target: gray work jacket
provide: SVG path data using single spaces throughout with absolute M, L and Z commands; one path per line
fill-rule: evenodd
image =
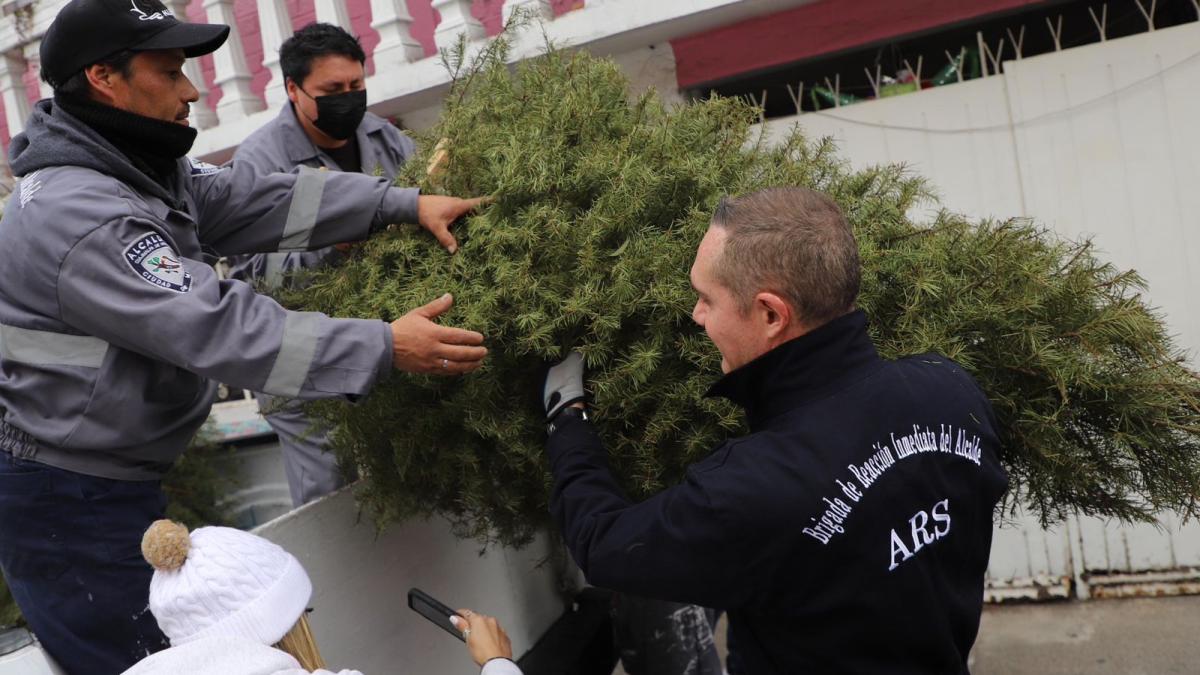
M 259 174 L 291 171 L 300 166 L 340 171 L 339 165 L 308 138 L 290 102 L 285 104 L 276 118 L 247 137 L 235 152 L 233 163 L 247 163 Z M 356 131 L 362 173 L 380 175 L 392 182 L 403 165 L 415 152 L 414 142 L 383 118 L 368 111 Z M 318 266 L 337 257 L 336 249 L 329 247 L 318 251 L 269 253 L 250 256 L 238 256 L 230 260 L 235 278 L 257 283 L 268 289 L 278 287 L 285 273 Z
M 181 159 L 170 186 L 156 184 L 94 130 L 46 100 L 37 103 L 26 132 L 13 140 L 9 162 L 20 179 L 0 222 L 0 447 L 12 453 L 80 473 L 127 480 L 155 479 L 164 474 L 208 416 L 216 380 L 241 388 L 306 399 L 364 394 L 391 366 L 391 328 L 381 320 L 333 319 L 319 313 L 289 312 L 240 281 L 218 279 L 203 259 L 202 246 L 230 252 L 299 251 L 367 237 L 371 225 L 415 219 L 416 191 L 390 188 L 386 178 L 303 169 L 291 174 L 257 175 L 249 166 L 222 168 Z

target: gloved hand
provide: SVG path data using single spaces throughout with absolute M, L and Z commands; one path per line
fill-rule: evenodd
M 564 360 L 549 369 L 546 375 L 543 390 L 543 401 L 548 423 L 552 421 L 563 409 L 574 403 L 586 400 L 583 381 L 584 366 L 582 356 L 577 352 L 572 351 Z

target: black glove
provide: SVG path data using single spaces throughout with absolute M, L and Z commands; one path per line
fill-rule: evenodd
M 586 400 L 583 381 L 584 366 L 582 356 L 577 352 L 572 351 L 565 359 L 548 370 L 543 387 L 543 403 L 547 422 L 551 422 L 566 408 L 575 403 Z

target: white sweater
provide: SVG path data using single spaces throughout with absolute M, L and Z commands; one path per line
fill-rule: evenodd
M 364 675 L 356 670 L 342 670 L 335 673 L 328 670 L 307 671 L 290 655 L 277 649 L 249 640 L 224 637 L 214 637 L 172 647 L 149 656 L 125 671 L 124 675 Z M 512 661 L 497 659 L 487 663 L 479 675 L 521 675 L 521 671 Z

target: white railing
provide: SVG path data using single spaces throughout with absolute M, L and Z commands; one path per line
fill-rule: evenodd
M 389 72 L 406 63 L 424 58 L 424 49 L 411 34 L 412 17 L 407 7 L 406 0 L 371 0 L 372 21 L 370 26 L 380 34 L 380 41 L 376 46 L 373 53 L 376 72 Z M 265 2 L 271 0 L 259 0 Z
M 203 4 L 209 23 L 223 23 L 232 26 L 226 45 L 213 53 L 214 75 L 214 83 L 222 90 L 222 96 L 215 112 L 219 120 L 240 118 L 265 109 L 265 102 L 251 91 L 251 72 L 246 61 L 232 0 L 203 0 Z
M 472 0 L 433 0 L 432 7 L 441 15 L 441 21 L 435 29 L 435 43 L 439 49 L 449 49 L 453 47 L 460 34 L 464 34 L 468 40 L 476 40 L 485 36 L 485 30 L 483 25 L 470 14 Z
M 24 74 L 27 69 L 27 63 L 19 52 L 6 52 L 0 55 L 0 94 L 4 103 L 7 124 L 10 134 L 14 134 L 22 129 L 25 121 L 30 113 L 30 107 L 24 80 Z
M 164 0 L 177 17 L 186 17 L 188 5 L 201 2 L 207 21 L 231 25 L 229 42 L 212 55 L 215 83 L 221 95 L 214 110 L 211 93 L 201 88 L 201 99 L 192 105 L 192 124 L 201 131 L 193 150 L 196 156 L 218 161 L 228 157 L 245 136 L 273 117 L 286 99 L 278 57 L 279 45 L 292 34 L 293 22 L 286 0 L 256 0 L 263 56 L 260 63 L 249 62 L 232 0 Z M 587 0 L 582 8 L 554 17 L 549 0 L 509 0 L 501 7 L 504 20 L 522 5 L 546 22 L 545 34 L 557 44 L 583 46 L 609 55 L 814 1 L 810 0 L 641 0 Z M 372 109 L 387 116 L 437 104 L 449 83 L 449 76 L 438 57 L 429 57 L 411 32 L 413 21 L 406 0 L 368 0 L 372 27 L 381 37 L 373 52 L 374 72 L 367 82 Z M 67 0 L 8 0 L 0 3 L 6 15 L 0 20 L 0 92 L 10 137 L 22 131 L 30 110 L 26 72 L 37 65 L 40 37 Z M 471 52 L 480 48 L 487 38 L 483 25 L 471 15 L 472 0 L 423 0 L 442 17 L 433 34 L 438 49 L 450 47 L 465 32 Z M 345 0 L 315 0 L 316 18 L 352 30 Z M 512 56 L 516 61 L 540 52 L 543 32 L 534 30 L 516 41 Z M 253 90 L 250 79 L 260 64 L 270 75 L 263 95 Z M 197 85 L 204 82 L 199 60 L 190 60 L 184 71 Z M 39 82 L 38 97 L 51 95 L 47 87 Z

